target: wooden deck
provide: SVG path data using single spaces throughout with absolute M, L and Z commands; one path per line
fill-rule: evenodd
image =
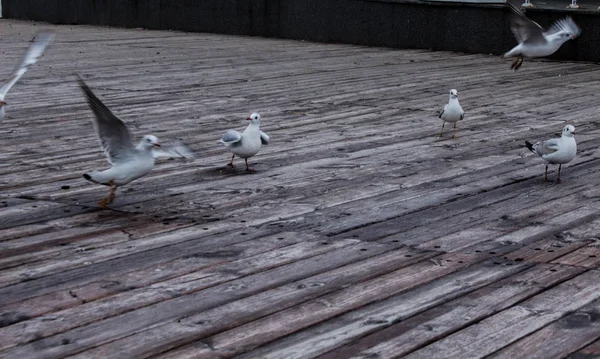
M 8 117 L 0 125 L 0 356 L 4 358 L 386 358 L 588 358 L 600 356 L 600 151 L 600 66 L 586 63 L 526 62 L 517 73 L 510 71 L 508 61 L 492 56 L 375 48 L 205 34 L 44 25 L 0 19 L 1 76 L 8 76 L 38 28 L 54 28 L 58 39 L 8 96 Z M 129 125 L 136 138 L 146 134 L 187 143 L 199 157 L 191 162 L 162 160 L 150 175 L 120 189 L 111 210 L 100 210 L 96 204 L 108 189 L 83 180 L 82 172 L 107 167 L 91 125 L 91 115 L 72 73 L 80 73 L 104 102 Z M 250 161 L 259 172 L 246 174 L 240 161 L 234 171 L 225 167 L 230 155 L 217 141 L 227 128 L 243 129 L 251 111 L 259 111 L 272 142 Z M 523 147 L 524 140 L 545 139 L 560 133 L 566 121 L 575 125 L 579 149 L 577 158 L 563 169 L 561 184 L 543 182 L 544 163 Z M 436 138 L 442 123 L 437 117 L 450 89 L 457 88 L 467 117 L 459 125 L 456 140 Z

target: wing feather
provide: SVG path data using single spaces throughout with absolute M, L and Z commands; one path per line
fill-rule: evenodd
M 222 137 L 220 141 L 221 142 L 227 145 L 231 145 L 241 141 L 243 135 L 239 132 L 234 130 L 228 130 Z
M 182 158 L 191 159 L 195 158 L 194 154 L 186 145 L 181 142 L 176 142 L 169 145 L 162 144 L 161 147 L 153 149 L 153 156 L 156 158 L 164 157 L 173 158 Z
M 572 19 L 571 17 L 566 17 L 566 18 L 558 20 L 554 22 L 548 31 L 543 34 L 549 36 L 557 33 L 561 31 L 565 31 L 571 34 L 575 37 L 581 35 L 581 29 L 577 25 Z
M 523 43 L 543 43 L 547 42 L 543 35 L 544 31 L 541 26 L 529 18 L 519 9 L 513 4 L 507 2 L 509 10 L 509 16 L 510 28 L 518 42 Z
M 134 147 L 131 140 L 129 132 L 125 124 L 110 111 L 95 95 L 82 79 L 78 75 L 78 83 L 87 98 L 88 104 L 95 117 L 94 126 L 101 144 L 109 163 L 113 164 L 124 161 L 134 154 Z
M 31 65 L 36 63 L 39 58 L 43 53 L 45 49 L 54 39 L 54 33 L 50 32 L 41 32 L 36 35 L 33 43 L 32 43 L 20 64 L 10 77 L 6 81 L 4 85 L 0 89 L 0 100 L 3 100 L 7 93 L 26 72 Z
M 270 137 L 265 133 L 261 131 L 260 133 L 261 143 L 264 145 L 268 145 L 270 140 Z

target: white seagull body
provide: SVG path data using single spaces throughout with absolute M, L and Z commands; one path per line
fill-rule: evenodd
M 549 56 L 555 52 L 567 41 L 575 38 L 580 35 L 581 30 L 572 19 L 573 18 L 569 17 L 556 21 L 547 32 L 538 24 L 525 16 L 522 12 L 513 5 L 509 3 L 511 29 L 519 44 L 505 54 L 504 57 L 518 57 L 513 63 L 511 69 L 517 70 L 521 65 L 525 57 L 530 58 Z
M 88 103 L 95 116 L 94 126 L 108 161 L 112 166 L 108 170 L 87 172 L 82 176 L 86 179 L 99 184 L 110 186 L 109 196 L 103 199 L 99 204 L 103 209 L 113 201 L 117 187 L 124 185 L 151 172 L 155 163 L 155 158 L 162 157 L 176 157 L 193 158 L 191 151 L 181 143 L 167 148 L 161 147 L 156 137 L 151 135 L 144 136 L 138 145 L 134 148 L 129 132 L 124 123 L 111 112 L 93 93 L 80 77 L 78 79 L 79 84 L 87 98 Z
M 442 137 L 445 124 L 447 122 L 453 123 L 453 133 L 452 138 L 455 138 L 455 134 L 454 134 L 457 122 L 464 118 L 464 112 L 459 102 L 458 97 L 458 93 L 456 89 L 451 89 L 449 95 L 449 102 L 444 107 L 444 108 L 438 117 L 443 121 L 442 130 L 439 137 Z
M 5 115 L 5 105 L 8 104 L 4 101 L 5 97 L 9 91 L 27 71 L 30 66 L 36 63 L 39 58 L 43 53 L 45 49 L 54 39 L 54 34 L 51 32 L 39 32 L 36 36 L 20 64 L 13 73 L 0 88 L 0 121 L 4 119 Z
M 233 162 L 234 157 L 237 156 L 245 159 L 246 167 L 246 171 L 252 172 L 253 170 L 248 167 L 247 159 L 257 154 L 263 145 L 267 145 L 270 139 L 268 135 L 260 130 L 261 115 L 257 113 L 252 113 L 248 119 L 250 123 L 242 133 L 234 130 L 230 130 L 225 133 L 219 142 L 223 143 L 233 154 L 231 161 L 227 166 L 234 167 Z
M 577 145 L 574 137 L 575 129 L 573 125 L 566 125 L 563 130 L 561 137 L 539 142 L 532 144 L 527 141 L 525 143 L 528 149 L 539 156 L 547 162 L 545 174 L 545 179 L 547 182 L 547 172 L 549 164 L 559 164 L 559 168 L 557 178 L 557 183 L 560 182 L 560 171 L 562 164 L 566 164 L 575 158 L 577 150 Z

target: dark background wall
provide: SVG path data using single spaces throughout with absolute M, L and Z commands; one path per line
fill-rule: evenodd
M 492 5 L 457 3 L 430 3 L 411 0 L 1 0 L 4 18 L 44 21 L 59 24 L 84 24 L 155 29 L 163 29 L 299 39 L 323 42 L 333 42 L 402 48 L 417 48 L 478 53 L 501 54 L 517 44 L 508 27 L 505 9 L 500 5 Z M 579 11 L 569 13 L 583 30 L 582 36 L 564 45 L 553 57 L 566 60 L 600 61 L 600 16 L 597 12 Z M 530 17 L 545 27 L 565 15 L 566 11 L 539 10 L 535 9 L 526 11 Z

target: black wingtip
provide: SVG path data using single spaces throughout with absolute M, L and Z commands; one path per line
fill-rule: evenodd
M 83 178 L 89 181 L 91 181 L 91 176 L 89 174 L 85 173 L 83 174 Z
M 531 142 L 525 141 L 525 144 L 528 149 L 532 152 L 534 152 L 533 148 L 533 144 L 529 143 Z

